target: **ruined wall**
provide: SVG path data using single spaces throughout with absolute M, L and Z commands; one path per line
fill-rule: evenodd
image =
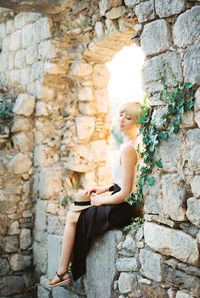
M 162 88 L 156 71 L 162 60 L 167 61 L 178 81 L 187 80 L 199 84 L 199 13 L 200 9 L 199 1 L 164 1 L 160 0 L 150 1 L 102 1 L 69 1 L 68 6 L 62 13 L 55 15 L 44 15 L 36 13 L 27 13 L 11 14 L 0 26 L 2 49 L 0 56 L 0 65 L 11 85 L 20 85 L 24 92 L 35 97 L 33 161 L 31 200 L 34 204 L 34 263 L 38 278 L 41 274 L 38 296 L 51 297 L 46 283 L 57 269 L 62 232 L 62 220 L 71 201 L 80 187 L 84 188 L 91 184 L 103 185 L 110 182 L 110 172 L 106 165 L 106 140 L 109 134 L 110 127 L 109 104 L 107 90 L 109 75 L 105 65 L 123 46 L 132 44 L 131 38 L 142 47 L 147 57 L 143 73 L 144 88 L 156 113 L 162 113 L 163 102 L 157 101 L 157 94 Z M 196 92 L 195 112 L 189 113 L 183 118 L 181 131 L 159 147 L 156 156 L 162 158 L 164 168 L 154 173 L 157 182 L 153 188 L 146 187 L 144 237 L 142 227 L 135 241 L 129 235 L 125 240 L 120 233 L 111 244 L 120 242 L 116 252 L 112 251 L 113 280 L 107 279 L 107 294 L 122 297 L 199 297 L 199 228 L 200 224 L 199 199 L 199 91 Z M 95 271 L 97 280 L 99 268 L 92 267 L 92 256 L 88 257 L 88 274 L 85 280 L 86 296 L 93 297 L 102 284 L 87 285 Z M 79 284 L 70 289 L 78 294 L 72 294 L 66 289 L 56 289 L 52 291 L 53 297 L 72 295 L 76 297 L 85 295 L 84 286 Z M 187 208 L 178 208 L 180 199 L 187 192 Z M 97 248 L 105 239 L 101 238 L 91 250 L 98 256 Z M 168 86 L 172 84 L 171 77 L 167 77 Z M 106 271 L 107 267 L 102 264 L 102 270 Z M 112 239 L 112 231 L 110 235 L 107 240 Z M 110 251 L 109 247 L 103 250 Z

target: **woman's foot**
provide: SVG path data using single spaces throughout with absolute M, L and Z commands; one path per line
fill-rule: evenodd
M 70 283 L 71 279 L 71 277 L 68 271 L 68 270 L 62 273 L 57 273 L 57 271 L 53 279 L 49 281 L 49 287 L 51 288 L 59 286 L 63 286 L 69 283 Z

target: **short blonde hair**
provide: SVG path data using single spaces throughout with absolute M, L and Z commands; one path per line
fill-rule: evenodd
M 130 116 L 137 120 L 138 120 L 142 112 L 142 110 L 140 106 L 140 103 L 138 102 L 130 102 L 123 104 L 119 109 L 119 114 L 124 112 L 128 114 Z

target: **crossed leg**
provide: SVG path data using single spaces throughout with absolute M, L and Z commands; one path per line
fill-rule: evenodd
M 70 278 L 69 273 L 67 273 L 67 271 L 69 264 L 73 248 L 75 236 L 76 229 L 76 225 L 80 214 L 80 212 L 78 212 L 68 211 L 66 218 L 66 221 L 64 231 L 61 253 L 59 265 L 57 272 L 60 276 L 61 275 L 66 272 L 61 279 L 66 280 Z M 50 282 L 51 286 L 59 282 L 60 280 L 56 274 L 53 279 Z

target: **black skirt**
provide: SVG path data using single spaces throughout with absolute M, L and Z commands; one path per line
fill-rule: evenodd
M 71 270 L 74 282 L 75 281 L 80 278 L 86 271 L 86 258 L 89 248 L 92 239 L 97 236 L 109 230 L 117 227 L 120 228 L 131 223 L 131 219 L 136 216 L 134 206 L 130 206 L 127 202 L 123 202 L 119 204 L 106 205 L 100 206 L 93 206 L 87 209 L 82 210 L 77 223 L 75 237 L 75 241 L 72 256 L 71 263 Z M 110 189 L 114 194 L 120 190 L 119 186 L 115 184 Z

